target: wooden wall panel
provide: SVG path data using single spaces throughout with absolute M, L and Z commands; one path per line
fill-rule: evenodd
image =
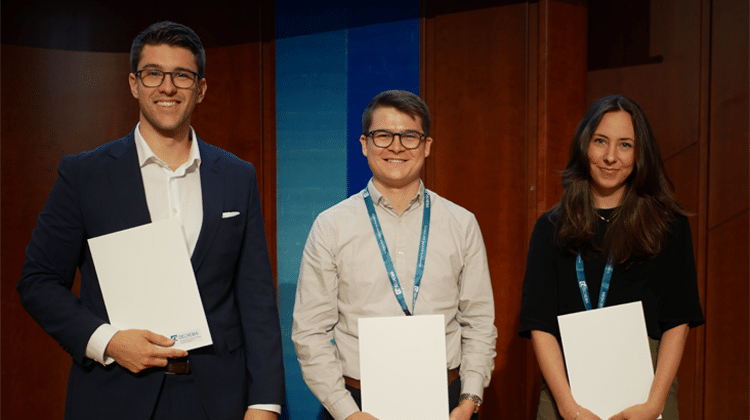
M 686 210 L 694 214 L 691 223 L 694 243 L 697 243 L 699 233 L 697 223 L 698 223 L 697 214 L 700 208 L 700 171 L 696 170 L 700 165 L 702 156 L 699 144 L 694 144 L 685 149 L 680 153 L 664 160 L 667 173 L 674 184 L 674 193 L 677 199 Z
M 576 129 L 586 110 L 586 92 L 584 88 L 587 79 L 586 64 L 586 25 L 587 17 L 586 8 L 558 1 L 540 1 L 535 14 L 538 16 L 537 54 L 539 58 L 537 71 L 528 75 L 532 82 L 536 79 L 536 101 L 530 97 L 530 103 L 537 102 L 538 118 L 528 120 L 536 125 L 537 137 L 537 153 L 536 162 L 530 161 L 531 165 L 536 164 L 537 179 L 529 185 L 536 189 L 536 211 L 529 213 L 534 215 L 534 221 L 561 199 L 560 173 L 566 166 L 569 156 L 570 144 Z M 530 236 L 533 225 L 528 226 Z
M 614 94 L 622 94 L 631 98 L 643 108 L 651 123 L 660 145 L 663 157 L 668 157 L 698 141 L 700 100 L 701 18 L 701 0 L 670 0 L 651 2 L 651 56 L 662 56 L 662 63 L 613 68 L 588 72 L 587 101 L 590 105 L 603 96 Z
M 710 155 L 709 200 L 712 204 L 709 209 L 708 222 L 709 229 L 722 223 L 747 208 L 750 200 L 750 189 L 748 185 L 748 168 L 750 164 L 748 152 L 748 129 L 749 125 L 748 100 L 750 89 L 748 30 L 749 2 L 740 0 L 714 0 L 712 6 L 712 15 L 710 117 L 712 122 L 710 126 Z
M 750 418 L 750 409 L 747 402 L 750 385 L 748 374 L 750 370 L 750 345 L 748 337 L 750 309 L 749 272 L 750 259 L 749 216 L 750 185 L 749 178 L 750 138 L 749 69 L 749 3 L 741 0 L 713 0 L 711 6 L 711 70 L 709 104 L 709 154 L 708 171 L 706 303 L 705 308 L 707 319 L 705 330 L 705 381 L 704 418 Z
M 492 383 L 485 393 L 482 418 L 527 418 L 538 382 L 533 373 L 529 376 L 527 361 L 531 354 L 527 342 L 518 336 L 521 290 L 531 223 L 538 215 L 538 207 L 550 206 L 559 199 L 557 171 L 565 165 L 569 142 L 578 121 L 585 111 L 585 8 L 552 1 L 543 1 L 536 5 L 523 2 L 488 8 L 466 6 L 466 10 L 442 14 L 449 8 L 439 2 L 429 2 L 424 37 L 423 95 L 431 109 L 434 121 L 432 156 L 427 160 L 425 180 L 428 187 L 473 212 L 479 221 L 487 249 L 494 290 L 498 333 L 497 355 Z
M 700 250 L 699 243 L 701 222 L 704 218 L 698 217 L 699 213 L 701 193 L 700 188 L 700 171 L 696 170 L 701 164 L 701 150 L 699 145 L 695 144 L 665 161 L 667 173 L 675 183 L 675 195 L 685 209 L 694 214 L 690 219 L 694 250 Z M 678 405 L 682 419 L 702 418 L 696 412 L 696 403 L 702 400 L 701 384 L 703 380 L 702 363 L 702 346 L 697 345 L 698 341 L 703 339 L 704 332 L 703 328 L 690 330 L 678 374 L 679 392 Z M 700 361 L 701 369 L 696 369 L 696 361 Z
M 82 152 L 125 135 L 131 130 L 138 117 L 138 107 L 130 92 L 127 79 L 129 71 L 128 54 L 69 52 L 3 45 L 1 77 L 2 86 L 1 123 L 2 151 L 1 155 L 2 185 L 2 287 L 2 374 L 5 385 L 2 389 L 2 417 L 10 419 L 31 418 L 62 418 L 67 380 L 71 359 L 31 318 L 21 306 L 15 288 L 25 256 L 25 247 L 49 192 L 57 176 L 56 168 L 64 154 Z
M 750 300 L 748 258 L 748 249 L 750 225 L 747 210 L 739 214 L 710 231 L 708 235 L 708 277 L 706 297 L 706 309 L 707 321 L 706 330 L 705 379 L 705 419 L 743 419 L 750 418 L 750 411 L 748 407 L 748 393 L 750 386 L 747 379 L 750 368 L 748 361 L 749 335 L 750 326 L 747 308 Z
M 192 124 L 198 135 L 209 143 L 228 150 L 240 157 L 253 163 L 260 174 L 262 174 L 261 110 L 262 106 L 262 88 L 260 83 L 242 83 L 242 79 L 260 81 L 260 42 L 211 49 L 206 51 L 207 60 L 206 77 L 208 87 L 204 101 L 197 106 L 193 115 Z

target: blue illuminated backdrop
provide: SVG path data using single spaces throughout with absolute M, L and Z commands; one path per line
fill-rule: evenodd
M 300 420 L 318 419 L 322 408 L 303 381 L 290 337 L 295 290 L 303 247 L 314 218 L 323 210 L 364 188 L 371 175 L 358 140 L 361 134 L 361 114 L 372 97 L 383 90 L 402 89 L 419 94 L 419 0 L 385 0 L 373 5 L 359 5 L 349 1 L 315 0 L 307 1 L 277 0 L 276 5 L 276 96 L 277 138 L 277 242 L 279 305 L 283 332 L 288 404 L 281 418 Z

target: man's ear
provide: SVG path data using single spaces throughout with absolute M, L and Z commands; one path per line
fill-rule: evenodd
M 131 92 L 134 98 L 139 99 L 138 84 L 136 75 L 132 73 L 131 72 L 128 79 L 129 83 Z
M 199 82 L 197 101 L 196 103 L 201 103 L 205 96 L 207 89 L 207 82 L 205 78 L 202 78 Z
M 360 140 L 362 148 L 362 152 L 365 157 L 369 156 L 368 155 L 367 144 L 367 139 L 363 134 L 360 138 Z
M 427 137 L 425 140 L 425 145 L 424 156 L 426 157 L 430 155 L 432 141 L 434 140 L 431 137 Z

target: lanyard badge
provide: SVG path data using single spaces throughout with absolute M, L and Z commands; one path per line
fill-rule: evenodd
M 576 271 L 578 283 L 583 301 L 587 311 L 593 308 L 592 307 L 587 284 L 585 277 L 583 261 L 579 252 L 576 258 Z M 613 269 L 612 257 L 610 256 L 604 270 L 600 292 L 600 294 L 597 308 L 599 309 L 604 307 L 606 300 L 611 280 Z
M 386 243 L 368 188 L 366 187 L 362 192 L 368 212 L 369 216 L 388 275 L 390 281 L 395 295 L 403 311 L 407 316 L 413 314 L 409 310 L 407 305 L 389 252 Z M 412 310 L 413 312 L 415 306 L 424 269 L 430 221 L 430 197 L 425 189 L 424 196 L 424 206 L 420 242 L 414 284 Z

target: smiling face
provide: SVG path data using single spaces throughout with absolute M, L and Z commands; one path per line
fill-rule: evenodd
M 420 173 L 426 157 L 429 156 L 432 138 L 428 137 L 415 149 L 407 149 L 402 146 L 397 135 L 389 147 L 383 148 L 375 146 L 372 140 L 362 135 L 360 139 L 363 154 L 367 157 L 368 163 L 373 173 L 373 183 L 378 190 L 385 195 L 387 190 L 399 190 L 414 189 L 414 194 L 418 188 Z M 368 131 L 383 129 L 393 132 L 402 132 L 410 130 L 422 132 L 421 119 L 400 111 L 391 107 L 379 107 L 372 113 L 372 122 Z
M 588 149 L 588 157 L 594 203 L 597 208 L 612 208 L 619 206 L 625 192 L 626 186 L 625 182 L 633 171 L 635 160 L 635 136 L 631 115 L 624 111 L 616 111 L 606 113 L 592 135 Z
M 206 79 L 200 79 L 190 88 L 184 89 L 175 87 L 170 76 L 166 75 L 161 85 L 157 87 L 146 87 L 135 74 L 130 74 L 129 81 L 132 94 L 139 102 L 141 113 L 140 112 L 141 131 L 146 137 L 156 135 L 172 138 L 186 138 L 189 132 L 191 116 L 196 104 L 202 101 L 206 91 Z M 144 46 L 138 66 L 138 70 L 147 69 L 154 69 L 170 72 L 177 70 L 188 70 L 198 73 L 195 57 L 191 51 L 185 48 L 172 46 L 165 44 Z

